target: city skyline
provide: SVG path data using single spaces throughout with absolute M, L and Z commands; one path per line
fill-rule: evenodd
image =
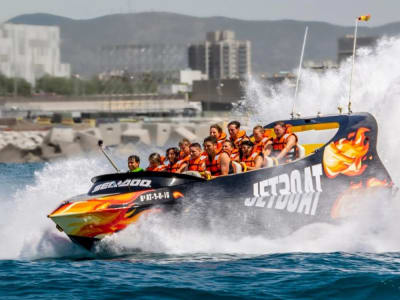
M 64 1 L 58 0 L 35 0 L 34 2 L 25 0 L 14 0 L 3 7 L 0 13 L 0 22 L 4 22 L 11 18 L 22 14 L 39 13 L 48 13 L 76 19 L 88 19 L 110 14 L 143 12 L 148 11 L 162 11 L 190 15 L 199 17 L 222 16 L 238 19 L 253 20 L 271 20 L 290 19 L 304 21 L 320 21 L 340 25 L 350 26 L 354 24 L 354 20 L 358 15 L 371 14 L 372 18 L 368 26 L 378 26 L 389 23 L 400 21 L 397 13 L 400 9 L 400 2 L 396 0 L 385 0 L 385 4 L 375 0 L 354 0 L 350 2 L 345 0 L 338 0 L 334 2 L 315 0 L 282 0 L 278 1 L 270 0 L 252 0 L 248 1 L 230 0 L 228 12 L 225 0 L 204 0 L 200 3 L 196 1 L 178 0 L 163 1 L 159 0 L 149 0 L 144 3 L 134 0 L 117 0 L 113 1 L 103 0 L 97 0 L 95 8 L 91 0 L 70 0 L 67 7 Z

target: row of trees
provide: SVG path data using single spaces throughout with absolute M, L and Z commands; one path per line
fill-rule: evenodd
M 155 93 L 159 84 L 166 82 L 165 74 L 149 73 L 144 73 L 139 75 L 108 76 L 107 78 L 101 79 L 94 77 L 90 79 L 82 79 L 77 76 L 72 76 L 71 78 L 53 77 L 47 75 L 37 80 L 35 87 L 25 80 L 20 78 L 8 78 L 0 73 L 0 96 L 12 95 L 25 96 L 30 96 L 33 94 L 52 94 L 68 96 L 72 96 L 108 94 L 124 94 L 147 93 Z M 174 81 L 167 78 L 168 82 Z
M 32 92 L 32 85 L 24 79 L 18 78 L 9 78 L 1 74 L 0 75 L 0 96 L 14 95 L 23 96 L 30 96 Z

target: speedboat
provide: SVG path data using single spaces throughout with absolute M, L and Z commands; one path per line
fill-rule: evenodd
M 190 175 L 154 172 L 103 174 L 92 179 L 93 184 L 87 194 L 75 197 L 64 202 L 48 216 L 72 241 L 90 250 L 99 241 L 136 223 L 145 216 L 150 218 L 157 214 L 173 211 L 183 215 L 199 206 L 199 211 L 206 213 L 208 207 L 223 212 L 224 217 L 231 216 L 238 222 L 245 220 L 249 231 L 256 232 L 279 231 L 285 233 L 291 232 L 311 223 L 320 222 L 332 222 L 352 215 L 360 197 L 389 197 L 393 191 L 392 179 L 379 158 L 376 148 L 377 142 L 377 122 L 370 113 L 355 113 L 346 115 L 334 115 L 284 120 L 298 136 L 303 152 L 300 158 L 288 163 L 246 172 L 224 176 L 209 180 Z M 264 127 L 273 133 L 274 122 Z

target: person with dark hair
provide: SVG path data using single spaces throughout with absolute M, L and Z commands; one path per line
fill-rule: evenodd
M 148 159 L 149 161 L 149 165 L 146 170 L 147 171 L 157 172 L 161 172 L 165 171 L 166 167 L 162 162 L 162 158 L 161 158 L 160 154 L 156 153 L 151 153 Z
M 247 133 L 243 130 L 239 130 L 241 125 L 239 121 L 230 121 L 232 122 L 228 123 L 228 129 L 230 136 L 230 138 L 229 138 L 235 145 L 235 147 L 239 148 L 240 145 L 243 139 L 243 138 L 247 137 L 246 134 Z
M 223 144 L 227 138 L 227 136 L 225 132 L 223 131 L 222 127 L 217 124 L 214 124 L 210 126 L 210 136 L 214 136 L 217 140 L 217 153 L 219 153 L 222 149 Z
M 203 172 L 206 170 L 206 162 L 207 156 L 203 154 L 202 153 L 202 149 L 200 144 L 198 143 L 194 143 L 190 145 L 190 159 L 188 165 L 188 171 L 192 171 Z
M 206 163 L 206 169 L 205 174 L 208 179 L 211 179 L 220 176 L 228 175 L 229 173 L 230 159 L 227 153 L 224 152 L 216 153 L 217 145 L 217 141 L 214 136 L 210 136 L 204 139 L 204 149 L 207 154 Z
M 175 173 L 180 173 L 185 170 L 187 166 L 187 162 L 184 160 L 179 160 L 179 149 L 175 147 L 171 147 L 173 148 L 168 148 L 166 151 L 166 159 L 168 159 L 169 163 L 166 168 L 167 173 L 168 172 Z
M 244 170 L 255 170 L 261 168 L 264 160 L 262 155 L 259 151 L 255 151 L 254 144 L 250 141 L 243 141 L 241 145 L 241 156 L 240 158 L 241 164 Z
M 277 137 L 273 139 L 272 144 L 271 155 L 277 159 L 278 161 L 289 162 L 298 158 L 299 158 L 299 149 L 297 145 L 298 141 L 298 137 L 293 133 L 289 132 L 289 126 L 283 122 L 277 122 L 274 126 L 274 131 L 276 136 Z
M 135 172 L 133 173 L 144 171 L 141 167 L 140 169 L 140 158 L 136 155 L 132 155 L 128 157 L 128 164 L 129 172 Z

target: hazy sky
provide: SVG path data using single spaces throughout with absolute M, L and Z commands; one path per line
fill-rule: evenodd
M 43 12 L 79 19 L 86 19 L 109 14 L 131 12 L 156 11 L 167 11 L 203 17 L 210 16 L 222 16 L 252 20 L 266 20 L 289 19 L 313 21 L 323 21 L 335 24 L 346 25 L 353 25 L 356 16 L 370 13 L 372 17 L 368 26 L 376 26 L 392 22 L 400 21 L 400 0 L 1 0 L 0 21 L 5 21 L 10 18 L 21 14 Z

